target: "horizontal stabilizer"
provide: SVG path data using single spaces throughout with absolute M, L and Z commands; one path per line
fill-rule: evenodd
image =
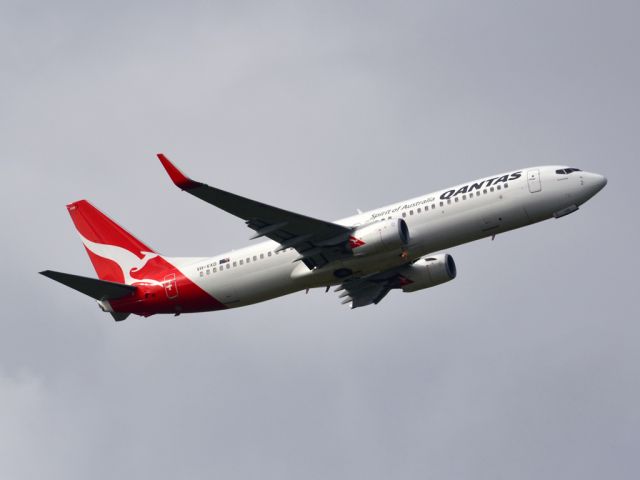
M 91 278 L 60 272 L 46 270 L 39 273 L 47 277 L 98 300 L 107 300 L 121 298 L 132 294 L 137 290 L 135 286 Z

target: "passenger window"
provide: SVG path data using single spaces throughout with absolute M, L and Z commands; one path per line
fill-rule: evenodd
M 247 257 L 246 259 L 246 263 L 250 263 L 250 257 Z
M 406 212 L 403 212 L 402 215 L 403 218 L 406 217 Z
M 206 271 L 206 275 L 210 275 L 210 269 L 207 269 Z
M 213 268 L 212 271 L 214 273 L 218 272 L 217 271 L 217 268 Z
M 447 199 L 447 204 L 451 204 L 451 199 Z
M 505 189 L 508 188 L 508 183 L 505 183 L 504 186 Z
M 204 272 L 202 271 L 200 271 L 200 277 L 203 277 L 204 276 Z
M 262 252 L 260 255 L 260 259 L 264 259 L 264 255 Z
M 455 197 L 455 202 L 458 202 L 459 200 L 459 198 L 457 197 Z
M 268 251 L 267 254 L 268 257 L 271 257 L 272 253 L 271 251 Z
M 421 208 L 418 208 L 417 211 L 417 213 L 421 213 Z
M 233 263 L 233 267 L 237 267 L 237 263 L 235 260 Z
M 253 257 L 253 261 L 257 261 L 257 256 L 254 255 Z
M 444 206 L 444 202 L 441 201 L 439 204 L 441 208 L 442 207 Z
M 490 191 L 493 192 L 494 192 L 494 187 L 490 187 Z
M 497 190 L 501 190 L 501 186 L 499 185 L 495 188 L 497 188 Z
M 483 194 L 487 194 L 487 189 L 484 189 L 483 192 Z
M 412 211 L 411 209 L 409 213 L 411 214 L 409 215 L 411 215 L 415 214 L 414 213 L 413 209 Z
M 230 269 L 231 267 L 231 266 L 228 262 L 226 265 L 226 269 Z
M 467 196 L 465 195 L 463 195 L 462 199 L 465 200 L 467 199 Z

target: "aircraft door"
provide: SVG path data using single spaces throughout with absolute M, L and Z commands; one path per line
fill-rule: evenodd
M 528 184 L 529 192 L 534 193 L 541 191 L 541 185 L 540 174 L 538 169 L 537 169 L 527 171 Z
M 164 278 L 163 284 L 167 298 L 170 299 L 174 299 L 178 297 L 178 292 L 175 273 L 171 273 L 173 274 L 166 275 Z

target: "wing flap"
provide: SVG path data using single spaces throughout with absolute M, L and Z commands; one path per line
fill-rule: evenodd
M 341 303 L 344 304 L 351 303 L 351 309 L 378 303 L 386 296 L 393 287 L 391 282 L 387 280 L 378 281 L 362 278 L 355 278 L 344 282 L 334 291 L 343 291 L 338 297 L 343 299 Z

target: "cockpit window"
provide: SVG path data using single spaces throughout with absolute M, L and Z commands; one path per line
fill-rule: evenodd
M 560 174 L 562 175 L 569 174 L 573 172 L 581 171 L 580 169 L 576 168 L 568 168 L 566 169 L 562 169 L 556 170 L 556 174 Z

